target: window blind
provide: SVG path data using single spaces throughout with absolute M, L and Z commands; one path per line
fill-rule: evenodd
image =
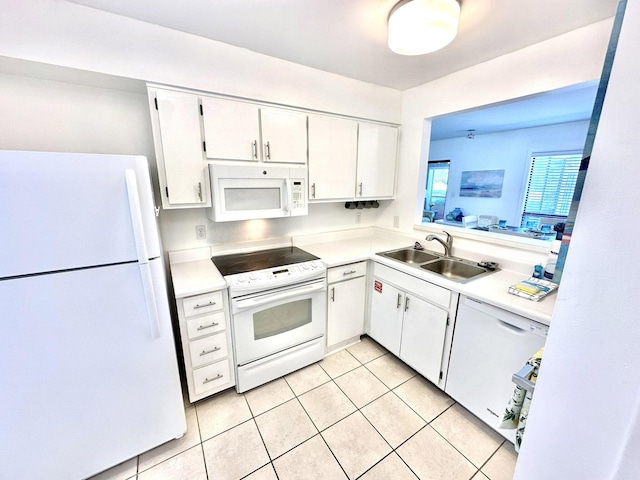
M 532 164 L 527 187 L 523 216 L 529 214 L 560 216 L 568 216 L 582 158 L 582 154 L 574 154 L 570 155 L 560 155 L 538 156 L 532 157 Z

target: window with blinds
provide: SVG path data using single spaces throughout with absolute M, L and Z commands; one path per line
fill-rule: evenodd
M 534 156 L 532 159 L 524 206 L 523 218 L 528 215 L 556 216 L 563 217 L 568 216 L 583 154 L 579 154 Z

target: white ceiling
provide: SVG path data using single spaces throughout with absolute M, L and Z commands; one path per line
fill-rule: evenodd
M 590 119 L 595 101 L 598 87 L 598 80 L 512 101 L 434 118 L 431 127 L 431 141 L 467 136 L 468 130 L 474 130 L 474 135 L 479 135 L 504 131 L 577 121 Z
M 619 0 L 462 0 L 459 33 L 455 40 L 442 50 L 424 56 L 406 57 L 391 53 L 386 44 L 386 22 L 388 13 L 398 0 L 181 0 L 67 0 L 75 3 L 212 39 L 340 75 L 402 90 L 416 86 L 456 71 L 613 16 Z

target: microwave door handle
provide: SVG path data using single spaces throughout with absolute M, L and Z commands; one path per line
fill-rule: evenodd
M 320 282 L 318 283 L 286 291 L 279 294 L 272 294 L 262 295 L 256 298 L 245 299 L 236 301 L 235 306 L 238 310 L 251 308 L 297 296 L 324 290 L 325 288 L 324 282 Z

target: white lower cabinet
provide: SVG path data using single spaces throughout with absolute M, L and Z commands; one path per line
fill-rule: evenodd
M 222 390 L 235 385 L 235 376 L 233 366 L 233 355 L 230 331 L 228 321 L 229 317 L 226 290 L 220 290 L 202 294 L 176 299 L 181 340 L 189 398 L 192 403 Z
M 366 261 L 357 263 L 330 268 L 327 275 L 328 281 L 327 334 L 327 351 L 333 350 L 358 339 L 364 332 L 366 288 Z
M 373 283 L 371 291 L 371 315 L 369 333 L 371 337 L 422 375 L 440 387 L 444 388 L 453 329 L 451 319 L 455 318 L 455 312 L 458 294 L 436 285 L 375 262 Z

